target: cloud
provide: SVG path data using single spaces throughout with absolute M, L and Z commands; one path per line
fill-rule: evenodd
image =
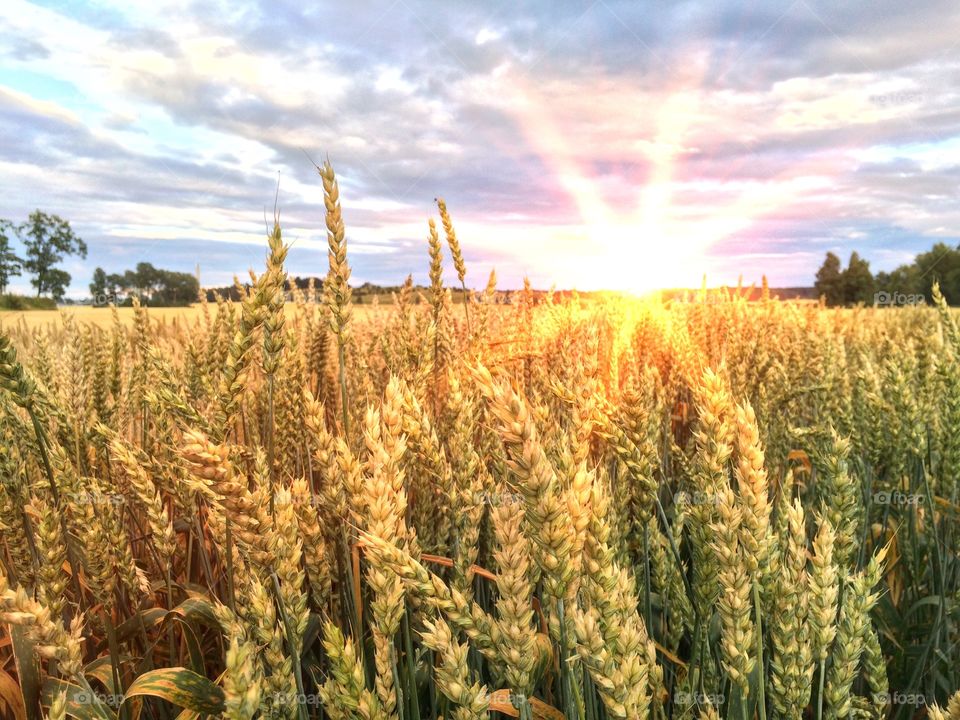
M 955 81 L 960 65 L 954 34 L 960 7 L 945 0 L 928 0 L 908 6 L 889 0 L 849 8 L 820 0 L 780 0 L 748 8 L 732 0 L 537 2 L 492 7 L 372 0 L 353 5 L 272 0 L 219 1 L 167 0 L 131 5 L 114 0 L 56 10 L 18 0 L 0 7 L 0 132 L 18 141 L 0 145 L 0 169 L 7 180 L 6 213 L 20 217 L 37 205 L 70 218 L 92 248 L 84 270 L 143 259 L 185 271 L 206 263 L 225 276 L 260 261 L 264 207 L 271 207 L 279 176 L 283 222 L 301 245 L 290 255 L 293 273 L 324 272 L 322 191 L 307 154 L 320 160 L 328 152 L 338 170 L 357 279 L 396 284 L 408 272 L 424 276 L 426 221 L 439 194 L 448 200 L 478 287 L 494 262 L 505 285 L 516 286 L 527 273 L 538 283 L 591 287 L 645 275 L 698 284 L 702 271 L 725 283 L 766 273 L 774 284 L 807 285 L 826 250 L 859 250 L 884 270 L 938 240 L 956 241 L 960 111 Z M 603 266 L 629 264 L 643 268 L 612 279 Z
M 45 59 L 50 57 L 50 50 L 43 44 L 31 38 L 13 38 L 5 54 L 14 60 L 26 62 L 39 59 Z

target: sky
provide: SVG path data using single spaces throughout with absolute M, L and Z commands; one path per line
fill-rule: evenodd
M 35 208 L 65 217 L 89 246 L 89 257 L 65 260 L 74 297 L 83 297 L 95 266 L 116 273 L 145 260 L 159 267 L 200 273 L 203 286 L 225 285 L 264 263 L 266 221 L 276 203 L 291 250 L 287 269 L 294 275 L 324 275 L 327 263 L 322 186 L 312 162 L 329 157 L 338 174 L 354 283 L 400 284 L 409 272 L 421 283 L 427 276 L 427 223 L 438 195 L 446 199 L 468 264 L 467 284 L 481 288 L 494 266 L 503 288 L 518 287 L 527 276 L 536 287 L 639 289 L 723 284 L 758 282 L 764 273 L 772 286 L 810 286 L 827 250 L 846 258 L 855 249 L 877 270 L 890 270 L 937 243 L 960 241 L 960 4 L 953 0 L 807 0 L 742 3 L 738 0 L 467 2 L 247 0 L 90 0 L 2 0 L 0 15 L 0 216 L 21 222 Z M 28 278 L 16 278 L 12 290 L 29 290 Z

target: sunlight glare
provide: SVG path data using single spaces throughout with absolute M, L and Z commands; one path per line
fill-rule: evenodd
M 612 289 L 637 293 L 666 288 L 697 287 L 717 259 L 710 254 L 715 244 L 749 230 L 759 218 L 796 201 L 803 192 L 821 187 L 820 181 L 830 174 L 834 161 L 818 158 L 798 163 L 788 177 L 780 176 L 769 181 L 737 182 L 722 178 L 704 181 L 702 186 L 684 180 L 680 171 L 685 158 L 700 151 L 691 146 L 693 130 L 704 131 L 701 110 L 703 64 L 692 60 L 687 77 L 678 85 L 663 91 L 652 110 L 647 104 L 653 96 L 642 94 L 643 107 L 637 108 L 637 123 L 653 127 L 650 140 L 638 140 L 627 149 L 615 148 L 602 161 L 620 168 L 640 165 L 645 171 L 642 179 L 613 176 L 636 194 L 633 206 L 609 199 L 610 171 L 595 166 L 596 147 L 589 146 L 589 140 L 603 140 L 589 134 L 611 120 L 601 115 L 612 108 L 598 101 L 594 123 L 580 114 L 570 115 L 560 103 L 554 102 L 549 90 L 534 87 L 519 77 L 510 77 L 503 93 L 520 129 L 576 207 L 581 227 L 569 226 L 571 236 L 582 238 L 584 252 L 569 262 L 559 257 L 549 259 L 558 278 L 578 277 L 578 287 Z M 715 197 L 700 204 L 688 194 L 678 200 L 674 194 L 685 186 Z M 622 87 L 622 97 L 638 94 L 634 88 Z M 575 142 L 579 129 L 584 141 Z M 621 151 L 636 157 L 620 156 Z

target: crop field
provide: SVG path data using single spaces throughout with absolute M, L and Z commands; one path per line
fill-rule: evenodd
M 62 307 L 59 312 L 44 310 L 6 311 L 0 310 L 0 329 L 10 333 L 31 333 L 36 330 L 48 333 L 58 331 L 63 325 L 62 313 L 68 316 L 68 323 L 72 321 L 82 325 L 92 325 L 109 330 L 117 322 L 125 326 L 131 326 L 135 321 L 137 314 L 133 307 L 119 307 L 115 309 L 111 307 L 96 307 L 88 305 L 76 305 Z M 185 324 L 193 324 L 203 316 L 203 307 L 199 303 L 186 307 L 169 307 L 149 308 L 150 321 L 161 326 Z M 379 311 L 375 305 L 360 305 L 355 307 L 354 314 L 363 317 L 369 313 Z M 294 307 L 291 303 L 284 311 L 294 317 Z
M 960 331 L 936 289 L 934 306 L 843 310 L 707 290 L 690 302 L 541 296 L 526 288 L 508 305 L 497 301 L 495 278 L 466 304 L 453 304 L 443 281 L 445 262 L 463 283 L 469 271 L 444 205 L 423 246 L 432 284 L 419 303 L 411 283 L 377 311 L 353 312 L 347 247 L 334 170 L 323 167 L 330 265 L 320 302 L 287 293 L 286 248 L 279 224 L 267 239 L 267 262 L 241 302 L 203 302 L 188 311 L 86 309 L 40 320 L 4 317 L 0 343 L 0 715 L 13 718 L 152 719 L 215 717 L 343 720 L 690 718 L 960 718 L 960 657 L 958 535 L 960 456 Z
M 31 332 L 35 330 L 48 333 L 55 332 L 63 325 L 60 312 L 45 310 L 26 310 L 24 311 L 0 311 L 0 327 L 9 332 Z M 66 307 L 61 311 L 78 323 L 84 325 L 93 325 L 103 328 L 110 328 L 117 321 L 124 325 L 129 326 L 134 322 L 135 314 L 133 307 L 117 307 L 115 315 L 110 308 L 87 306 Z M 157 323 L 189 322 L 195 319 L 198 309 L 197 305 L 192 307 L 157 308 L 150 311 L 151 321 Z

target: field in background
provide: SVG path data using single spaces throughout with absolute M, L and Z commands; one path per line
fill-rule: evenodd
M 104 329 L 114 324 L 111 309 L 90 306 L 76 305 L 78 306 L 65 306 L 56 311 L 33 310 L 25 311 L 0 311 L 0 329 L 10 331 L 22 326 L 31 331 L 36 328 L 43 329 L 58 328 L 62 326 L 62 314 L 71 316 L 79 323 L 91 323 Z M 188 307 L 168 307 L 148 308 L 148 314 L 152 321 L 164 324 L 186 323 L 191 324 L 201 318 L 201 306 L 197 304 Z M 116 310 L 122 322 L 126 325 L 130 325 L 135 317 L 133 307 L 121 307 Z M 375 312 L 377 308 L 371 305 L 357 305 L 354 310 L 358 315 Z M 211 311 L 215 313 L 215 305 L 211 303 Z M 292 312 L 292 305 L 286 312 Z
M 75 318 L 78 322 L 95 324 L 100 327 L 108 327 L 114 322 L 110 309 L 90 306 L 66 306 L 57 311 L 32 310 L 26 311 L 0 311 L 0 328 L 9 329 L 22 325 L 28 329 L 56 327 L 62 326 L 61 314 L 65 313 Z M 172 322 L 176 320 L 192 322 L 198 315 L 199 306 L 186 307 L 155 308 L 149 309 L 150 317 L 162 322 Z M 126 324 L 130 324 L 134 316 L 133 307 L 118 308 L 119 317 Z

